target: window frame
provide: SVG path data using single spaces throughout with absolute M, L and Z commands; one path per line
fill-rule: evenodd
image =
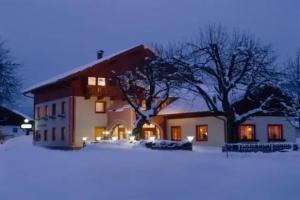
M 104 101 L 95 101 L 95 113 L 100 114 L 98 113 L 102 114 L 100 113 L 106 113 L 106 102 Z M 97 111 L 97 103 L 103 103 L 103 111 Z
M 36 119 L 38 119 L 38 121 L 41 117 L 41 108 L 42 107 L 38 106 L 36 108 Z
M 182 141 L 182 131 L 181 126 L 172 126 L 170 127 L 171 131 L 171 140 L 174 141 Z M 173 136 L 173 129 L 176 129 L 174 128 L 179 128 L 180 138 L 181 139 L 174 139 Z
M 45 117 L 49 117 L 49 110 L 48 105 L 45 105 L 44 108 L 44 115 Z
M 268 142 L 281 141 L 285 141 L 284 136 L 283 124 L 267 124 L 267 132 Z M 269 134 L 269 127 L 271 126 L 279 126 L 281 130 L 281 138 L 279 139 L 270 139 Z
M 195 136 L 197 142 L 198 140 L 199 142 L 204 141 L 208 141 L 208 124 L 198 124 L 200 125 L 196 125 L 196 136 L 195 134 L 196 138 Z M 198 131 L 200 127 L 206 127 L 207 131 L 207 138 L 205 139 L 199 139 L 198 135 Z
M 98 82 L 97 77 L 89 76 L 88 76 L 87 81 L 87 85 L 90 86 L 97 86 L 97 80 Z M 90 84 L 90 79 L 95 79 L 95 84 Z
M 238 135 L 239 141 L 244 142 L 246 142 L 257 141 L 256 136 L 256 125 L 254 124 L 240 124 L 238 128 Z M 241 127 L 244 126 L 252 126 L 253 128 L 253 139 L 242 139 L 241 136 Z

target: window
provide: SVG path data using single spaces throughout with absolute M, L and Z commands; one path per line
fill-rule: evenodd
M 40 141 L 41 138 L 40 131 L 38 130 L 35 131 L 35 136 L 34 137 L 35 141 Z
M 269 125 L 268 126 L 268 140 L 270 141 L 283 140 L 283 128 L 281 124 L 271 124 Z
M 62 127 L 61 130 L 61 140 L 64 141 L 65 139 L 65 127 Z
M 13 133 L 17 133 L 18 132 L 18 128 L 14 128 L 12 129 Z
M 56 114 L 56 104 L 52 104 L 52 116 L 55 116 Z
M 95 104 L 95 112 L 98 113 L 105 113 L 106 105 L 104 101 L 96 101 Z
M 48 117 L 49 112 L 48 111 L 48 106 L 46 104 L 44 108 L 45 117 Z
M 179 126 L 172 126 L 171 129 L 171 140 L 176 141 L 181 141 L 182 138 L 181 133 L 181 127 Z
M 56 128 L 52 128 L 52 141 L 55 141 L 56 139 Z
M 88 77 L 88 85 L 95 86 L 96 84 L 96 77 Z
M 208 141 L 208 125 L 199 125 L 197 126 L 196 127 L 196 141 Z
M 61 104 L 61 114 L 65 114 L 65 110 L 66 102 L 64 100 Z
M 105 86 L 106 85 L 106 81 L 105 78 L 100 78 L 99 76 L 98 81 L 98 86 Z
M 40 107 L 38 105 L 36 112 L 36 118 L 39 119 L 40 119 Z
M 44 141 L 47 141 L 48 139 L 48 131 L 46 130 L 44 130 Z
M 255 125 L 249 124 L 243 124 L 245 125 L 240 125 L 239 130 L 239 139 L 242 141 L 251 141 L 255 140 Z

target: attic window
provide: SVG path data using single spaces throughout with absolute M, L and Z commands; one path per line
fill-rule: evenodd
M 88 77 L 88 85 L 96 85 L 96 77 Z
M 99 77 L 98 80 L 98 86 L 105 86 L 106 85 L 106 81 L 105 78 L 103 78 Z

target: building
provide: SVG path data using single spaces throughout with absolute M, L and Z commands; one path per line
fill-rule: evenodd
M 8 139 L 17 136 L 26 134 L 27 131 L 23 129 L 21 129 L 21 124 L 24 124 L 24 122 L 26 119 L 32 122 L 33 122 L 33 119 L 26 115 L 17 111 L 4 106 L 0 106 L 0 140 Z
M 114 78 L 115 74 L 120 74 L 134 66 L 142 63 L 146 58 L 154 55 L 151 50 L 143 45 L 139 45 L 110 56 L 102 58 L 103 51 L 98 52 L 98 60 L 87 65 L 79 67 L 44 82 L 31 87 L 25 90 L 23 94 L 32 96 L 34 99 L 35 117 L 35 125 L 34 144 L 52 147 L 69 148 L 82 148 L 84 138 L 93 141 L 99 138 L 107 138 L 128 139 L 133 127 L 136 117 L 134 112 L 125 100 Z M 192 103 L 190 98 L 188 99 L 177 97 L 161 111 L 158 116 L 154 117 L 152 124 L 143 126 L 141 138 L 146 139 L 153 135 L 158 139 L 184 140 L 188 136 L 195 136 L 194 142 L 198 144 L 216 146 L 222 146 L 225 141 L 225 137 L 224 118 L 218 114 L 209 112 L 203 101 L 199 98 Z M 281 141 L 295 142 L 295 130 L 284 117 L 276 116 L 258 116 L 249 120 L 240 127 L 240 136 L 242 141 L 262 142 Z

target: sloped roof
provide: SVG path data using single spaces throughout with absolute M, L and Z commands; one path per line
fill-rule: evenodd
M 101 59 L 95 61 L 75 68 L 71 70 L 53 77 L 49 79 L 31 86 L 27 88 L 22 91 L 24 94 L 29 93 L 34 90 L 41 88 L 45 86 L 57 83 L 68 78 L 69 77 L 78 73 L 86 70 L 93 67 L 98 64 L 106 62 L 111 60 L 118 56 L 128 53 L 129 53 L 135 50 L 141 49 L 141 48 L 150 50 L 149 48 L 141 44 L 141 45 L 134 46 L 116 53 L 106 56 Z
M 28 119 L 32 121 L 33 119 L 30 117 L 20 112 L 13 109 L 9 108 L 5 106 L 0 106 L 0 125 L 18 125 L 23 122 L 24 119 Z

